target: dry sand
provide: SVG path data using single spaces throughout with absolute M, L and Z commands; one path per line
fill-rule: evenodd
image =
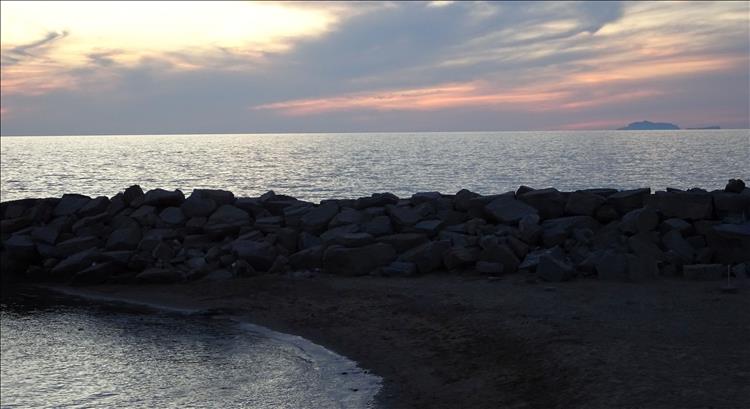
M 666 281 L 643 283 L 619 283 L 584 280 L 552 285 L 528 281 L 520 274 L 493 281 L 478 277 L 432 275 L 418 278 L 337 277 L 322 275 L 312 277 L 272 275 L 226 281 L 159 286 L 97 286 L 85 290 L 111 296 L 178 307 L 221 308 L 276 330 L 301 335 L 355 360 L 384 379 L 384 387 L 377 399 L 387 408 L 750 408 L 750 287 L 743 282 L 737 294 L 721 294 L 719 282 Z

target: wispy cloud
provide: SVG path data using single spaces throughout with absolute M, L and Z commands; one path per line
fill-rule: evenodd
M 54 43 L 68 36 L 68 31 L 62 31 L 58 32 L 49 32 L 42 38 L 33 42 L 10 47 L 2 50 L 2 65 L 10 66 L 18 64 L 26 60 L 32 60 L 44 57 L 46 53 Z
M 263 10 L 252 15 L 265 30 L 247 30 L 245 5 L 226 3 L 175 7 L 167 3 L 138 3 L 141 11 L 153 6 L 162 13 L 129 14 L 144 28 L 137 32 L 110 8 L 94 6 L 84 21 L 63 7 L 26 26 L 38 31 L 25 37 L 5 27 L 14 11 L 3 2 L 2 85 L 3 107 L 13 114 L 3 116 L 3 132 L 63 132 L 86 124 L 94 132 L 176 132 L 203 129 L 218 131 L 343 130 L 380 130 L 396 124 L 403 129 L 500 129 L 614 127 L 638 118 L 681 122 L 722 120 L 721 126 L 748 126 L 749 47 L 750 3 L 718 2 L 595 2 L 280 3 L 261 3 Z M 96 15 L 113 27 L 97 37 L 91 23 Z
M 372 109 L 377 110 L 427 111 L 447 108 L 480 106 L 484 108 L 518 106 L 522 104 L 533 110 L 550 107 L 548 103 L 559 99 L 564 93 L 553 91 L 548 92 L 522 89 L 509 90 L 501 93 L 492 93 L 482 92 L 481 87 L 476 84 L 444 84 L 436 87 L 413 89 L 406 89 L 350 94 L 328 98 L 296 100 L 255 106 L 251 109 L 259 109 L 278 110 L 291 115 L 311 115 L 335 111 Z

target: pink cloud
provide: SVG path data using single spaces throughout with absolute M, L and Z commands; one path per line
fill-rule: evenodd
M 367 92 L 313 99 L 301 99 L 261 105 L 252 107 L 252 109 L 261 109 L 276 110 L 289 115 L 309 115 L 327 112 L 363 109 L 388 110 L 426 111 L 460 107 L 516 107 L 522 105 L 532 109 L 540 109 L 550 102 L 564 97 L 565 93 L 561 91 L 546 91 L 522 88 L 499 91 L 484 90 L 479 83 L 452 83 L 423 88 Z

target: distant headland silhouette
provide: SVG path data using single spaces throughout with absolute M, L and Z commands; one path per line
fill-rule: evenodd
M 682 129 L 677 125 L 672 123 L 664 122 L 652 122 L 645 120 L 638 122 L 633 122 L 624 127 L 618 128 L 618 130 L 677 130 Z M 721 129 L 720 126 L 706 126 L 708 127 L 686 128 L 687 129 Z

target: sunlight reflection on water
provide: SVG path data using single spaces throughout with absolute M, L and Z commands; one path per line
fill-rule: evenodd
M 41 308 L 3 304 L 0 310 L 1 361 L 0 372 L 0 407 L 129 407 L 158 408 L 212 407 L 223 408 L 247 407 L 256 408 L 364 408 L 372 406 L 372 394 L 367 392 L 379 384 L 372 375 L 360 373 L 331 353 L 323 355 L 303 349 L 297 344 L 278 339 L 229 321 L 155 313 L 147 314 L 108 309 L 102 307 L 56 306 Z M 356 385 L 357 393 L 352 391 L 351 385 Z
M 649 186 L 655 189 L 702 187 L 708 189 L 722 188 L 729 177 L 750 178 L 750 131 L 745 130 L 675 131 L 506 132 L 452 133 L 271 134 L 23 137 L 2 137 L 1 200 L 35 197 L 59 196 L 63 193 L 111 196 L 132 184 L 139 184 L 145 189 L 157 188 L 180 189 L 188 193 L 194 188 L 216 188 L 232 190 L 237 196 L 257 196 L 270 189 L 306 200 L 367 196 L 374 192 L 390 191 L 400 196 L 408 196 L 417 191 L 439 191 L 452 194 L 463 188 L 486 194 L 515 190 L 521 184 L 539 188 L 552 186 L 566 190 L 594 187 L 632 188 Z

